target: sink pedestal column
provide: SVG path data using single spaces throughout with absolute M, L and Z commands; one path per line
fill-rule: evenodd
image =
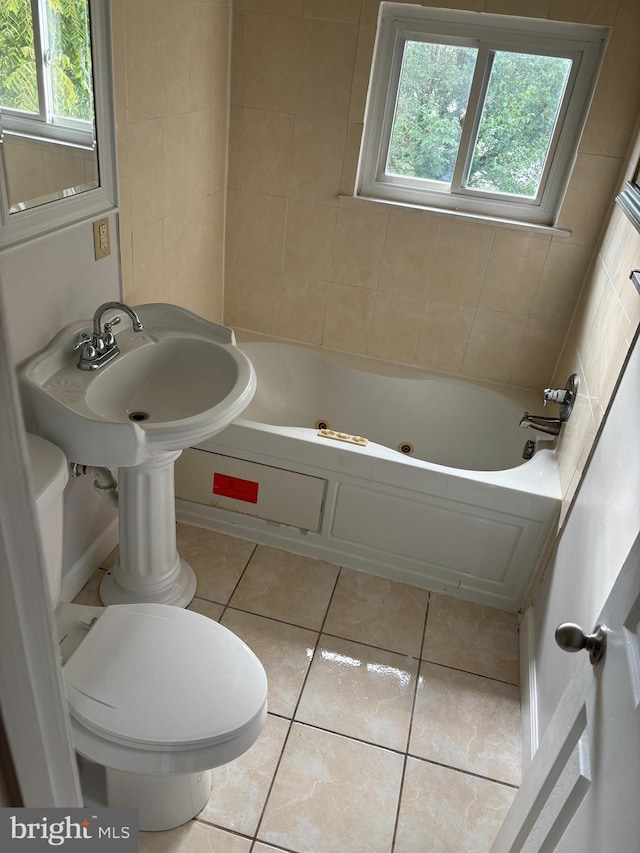
M 119 469 L 118 485 L 119 505 L 119 554 L 113 567 L 105 576 L 100 586 L 100 596 L 104 605 L 145 602 L 168 604 L 185 608 L 195 596 L 196 578 L 191 566 L 179 557 L 176 546 L 174 472 L 174 463 L 181 451 L 160 454 L 138 466 Z

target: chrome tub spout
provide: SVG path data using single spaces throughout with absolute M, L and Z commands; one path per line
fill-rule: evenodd
M 518 424 L 522 429 L 530 427 L 543 433 L 555 436 L 559 435 L 563 421 L 559 418 L 552 417 L 538 416 L 533 415 L 526 411 Z

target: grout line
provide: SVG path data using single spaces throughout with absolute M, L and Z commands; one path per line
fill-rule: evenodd
M 470 776 L 510 788 L 514 790 L 519 790 L 519 785 L 490 777 L 473 771 L 467 770 L 430 759 L 423 758 L 416 755 L 407 755 L 415 760 L 454 771 L 463 775 Z
M 409 754 L 410 744 L 419 685 L 420 681 L 420 672 L 422 661 L 419 659 L 412 704 L 407 735 L 406 746 L 403 763 L 394 825 L 392 837 L 391 852 L 395 849 L 396 840 L 399 824 L 402 799 L 405 781 L 405 777 Z M 429 593 L 425 610 L 424 622 L 423 627 L 420 650 L 421 655 L 424 648 L 426 636 L 427 624 L 431 600 L 431 594 Z
M 325 623 L 330 606 L 342 571 L 342 567 L 338 567 L 338 571 L 322 622 L 320 631 L 317 636 L 310 662 L 304 677 L 295 705 L 293 709 L 291 718 L 282 717 L 289 720 L 289 726 L 283 742 L 282 747 L 260 815 L 256 827 L 254 846 L 257 840 L 260 829 L 266 810 L 284 754 L 292 729 L 301 698 L 304 691 L 320 640 L 321 630 Z
M 246 562 L 244 567 L 241 572 L 236 583 L 233 588 L 227 602 L 223 605 L 223 609 L 218 620 L 221 621 L 225 613 L 229 606 L 229 604 L 239 585 L 258 547 L 258 543 L 255 543 L 252 551 Z M 220 602 L 211 602 L 214 603 L 220 604 Z

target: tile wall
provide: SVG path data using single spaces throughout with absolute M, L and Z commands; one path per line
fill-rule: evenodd
M 581 382 L 576 406 L 560 437 L 559 446 L 560 471 L 564 497 L 563 519 L 581 478 L 597 433 L 616 385 L 617 379 L 640 323 L 640 295 L 629 278 L 631 269 L 640 269 L 640 234 L 619 207 L 613 204 L 589 269 L 570 330 L 554 375 L 554 387 L 563 387 L 569 375 L 577 372 Z M 640 130 L 639 126 L 619 188 L 631 178 L 640 157 Z
M 353 192 L 378 4 L 377 0 L 238 0 L 234 4 L 231 86 L 230 160 L 225 285 L 225 321 L 232 325 L 282 337 L 504 383 L 540 389 L 550 382 L 607 212 L 614 196 L 640 106 L 640 43 L 631 36 L 640 21 L 637 0 L 529 0 L 471 0 L 438 4 L 479 11 L 517 14 L 610 25 L 614 28 L 601 77 L 559 221 L 573 231 L 570 238 L 554 237 L 340 198 Z
M 124 301 L 136 304 L 162 300 L 184 306 L 211 320 L 222 320 L 225 181 L 228 129 L 228 97 L 231 0 L 112 0 L 120 201 L 120 234 Z

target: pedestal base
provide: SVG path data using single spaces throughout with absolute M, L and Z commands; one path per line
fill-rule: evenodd
M 111 571 L 106 574 L 100 586 L 100 596 L 103 604 L 144 603 L 157 603 L 186 607 L 194 597 L 196 590 L 196 577 L 191 567 L 179 555 L 176 548 L 176 531 L 174 478 L 174 463 L 182 451 L 161 453 L 138 466 L 119 469 L 118 482 L 119 537 L 120 541 L 118 557 Z
M 122 584 L 118 578 L 118 562 L 102 579 L 99 589 L 100 599 L 104 605 L 117 604 L 138 603 L 142 602 L 167 604 L 185 608 L 192 600 L 196 592 L 197 580 L 194 572 L 190 565 L 183 559 L 179 557 L 179 570 L 173 580 L 164 583 L 155 591 L 147 586 L 140 591 Z

